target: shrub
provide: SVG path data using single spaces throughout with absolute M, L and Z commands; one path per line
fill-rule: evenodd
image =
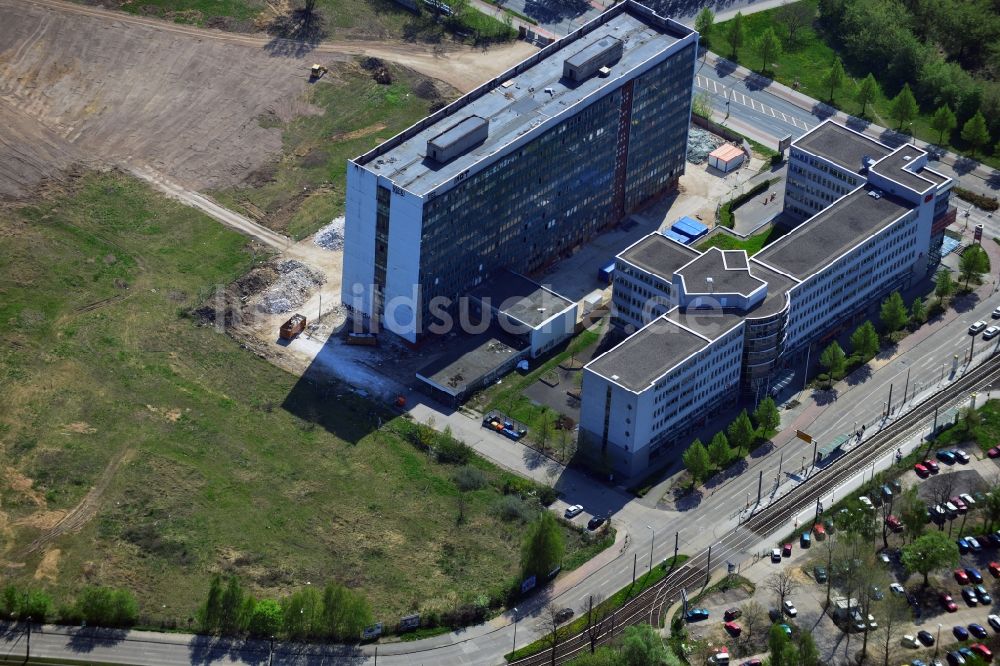
M 465 443 L 458 440 L 452 436 L 448 429 L 437 437 L 434 446 L 434 452 L 439 462 L 450 464 L 466 464 L 470 460 L 472 452 L 470 448 Z
M 480 489 L 486 485 L 487 479 L 485 473 L 481 470 L 472 466 L 467 465 L 455 471 L 454 480 L 459 489 L 463 491 L 468 491 Z
M 990 197 L 978 194 L 967 189 L 955 186 L 953 189 L 956 196 L 986 211 L 996 211 L 1000 206 L 1000 201 L 995 197 Z
M 505 495 L 497 500 L 494 506 L 494 509 L 500 518 L 507 521 L 514 521 L 527 522 L 533 519 L 536 511 L 532 506 L 518 495 Z

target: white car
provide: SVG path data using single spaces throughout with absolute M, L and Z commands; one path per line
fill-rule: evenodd
M 782 558 L 781 549 L 776 548 L 771 551 L 771 561 L 774 563 L 780 563 Z
M 992 313 L 992 317 L 995 318 L 1000 318 L 1000 306 L 997 306 Z
M 981 550 L 981 545 L 979 541 L 975 538 L 971 536 L 966 536 L 968 537 L 964 537 L 969 546 L 973 551 L 977 551 Z
M 866 496 L 859 496 L 859 501 L 868 509 L 873 511 L 874 507 L 872 500 Z
M 797 617 L 797 610 L 792 601 L 790 600 L 785 600 L 783 603 L 783 609 L 786 614 L 791 617 Z
M 911 648 L 915 648 L 919 647 L 918 643 L 915 636 L 907 634 L 903 636 L 901 640 L 901 644 L 905 647 Z
M 959 495 L 960 499 L 966 504 L 969 509 L 972 509 L 976 503 L 975 499 L 968 493 L 964 493 Z
M 983 334 L 983 340 L 990 340 L 1000 334 L 1000 327 L 996 326 L 990 326 L 986 328 Z
M 570 519 L 582 513 L 584 509 L 582 505 L 572 505 L 566 509 L 564 516 L 568 519 Z
M 876 620 L 872 614 L 867 614 L 868 625 L 869 629 L 874 630 L 878 628 L 878 624 Z
M 992 614 L 987 618 L 990 625 L 994 630 L 1000 632 L 1000 615 Z
M 978 320 L 969 327 L 969 333 L 975 335 L 987 328 L 987 322 L 982 320 Z
M 892 593 L 899 595 L 905 595 L 905 590 L 903 586 L 896 582 L 892 582 L 889 587 Z

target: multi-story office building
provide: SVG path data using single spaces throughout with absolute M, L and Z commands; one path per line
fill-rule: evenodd
M 352 312 L 413 342 L 430 326 L 434 303 L 447 307 L 506 269 L 530 275 L 574 249 L 651 198 L 674 187 L 684 168 L 698 34 L 636 3 L 626 0 L 562 39 L 348 164 L 342 301 Z
M 777 372 L 807 353 L 812 344 L 849 323 L 894 289 L 904 288 L 936 267 L 943 228 L 955 217 L 948 204 L 952 180 L 928 168 L 926 152 L 907 144 L 894 150 L 828 120 L 792 144 L 785 204 L 793 207 L 794 229 L 751 258 L 744 251 L 696 250 L 656 233 L 640 240 L 617 256 L 613 297 L 614 324 L 621 330 L 640 329 L 584 368 L 580 450 L 628 477 L 641 472 L 674 443 L 685 441 L 718 407 L 762 395 Z

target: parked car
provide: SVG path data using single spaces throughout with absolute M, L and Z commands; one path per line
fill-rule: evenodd
M 956 541 L 960 554 L 964 554 L 968 553 L 970 549 L 968 543 L 965 538 L 960 538 L 956 540 Z
M 881 589 L 877 586 L 871 586 L 870 591 L 870 597 L 872 600 L 879 601 L 884 599 L 884 594 Z
M 980 643 L 970 646 L 970 650 L 984 660 L 988 662 L 992 661 L 993 655 L 992 651 L 986 646 Z
M 1000 633 L 1000 615 L 992 614 L 987 617 L 988 624 L 996 631 Z
M 977 604 L 978 600 L 974 591 L 970 588 L 962 588 L 962 596 L 968 605 L 973 606 Z
M 928 631 L 924 630 L 920 630 L 917 634 L 918 640 L 925 646 L 933 646 L 935 642 L 934 636 Z
M 964 513 L 969 509 L 959 496 L 949 498 L 949 503 L 954 505 L 959 513 Z
M 890 530 L 894 532 L 898 532 L 902 531 L 903 527 L 899 519 L 895 516 L 890 514 L 886 519 L 886 523 Z
M 966 536 L 965 539 L 969 547 L 972 552 L 981 552 L 982 546 L 978 540 L 974 537 L 970 536 Z
M 1000 318 L 1000 306 L 997 306 L 992 313 L 992 317 L 995 318 Z
M 978 584 L 983 582 L 983 578 L 980 572 L 976 569 L 967 567 L 965 571 L 969 580 L 974 583 Z
M 825 540 L 827 533 L 825 528 L 822 523 L 816 523 L 813 527 L 813 533 L 817 541 L 821 541 Z
M 874 510 L 874 505 L 872 501 L 869 497 L 863 495 L 858 498 L 862 505 L 866 508 L 870 510 Z
M 740 624 L 732 621 L 724 622 L 724 627 L 727 632 L 732 636 L 736 637 L 741 635 L 742 628 Z
M 823 583 L 827 582 L 828 578 L 827 572 L 825 568 L 820 566 L 816 566 L 818 567 L 814 567 L 814 577 L 817 583 Z
M 931 474 L 937 474 L 940 469 L 939 465 L 933 460 L 928 459 L 924 460 L 922 464 L 926 467 Z
M 952 452 L 953 456 L 957 459 L 957 461 L 963 464 L 968 464 L 971 459 L 969 455 L 964 451 L 959 449 L 953 449 Z
M 995 458 L 1000 457 L 1000 447 L 994 446 L 989 449 L 987 453 L 988 457 L 992 459 Z
M 894 582 L 889 585 L 890 591 L 894 594 L 901 595 L 905 595 L 905 590 L 903 586 L 896 582 Z
M 946 518 L 947 514 L 946 509 L 940 504 L 935 505 L 929 510 L 934 521 L 941 522 Z
M 771 551 L 771 561 L 774 563 L 780 563 L 782 558 L 781 549 L 776 548 Z
M 936 453 L 937 459 L 945 463 L 950 465 L 954 464 L 956 460 L 955 455 L 951 451 L 947 450 L 941 450 Z
M 992 602 L 992 598 L 985 586 L 980 584 L 973 587 L 973 588 L 980 603 L 984 605 L 990 605 Z
M 972 508 L 976 505 L 976 501 L 974 497 L 968 493 L 962 493 L 958 495 L 966 505 L 967 507 Z
M 695 622 L 708 619 L 710 614 L 707 609 L 699 608 L 695 608 L 689 610 L 685 616 L 685 620 L 688 622 Z
M 787 636 L 791 636 L 792 634 L 792 630 L 791 626 L 786 623 L 782 623 L 778 625 L 786 635 Z
M 569 519 L 573 518 L 583 512 L 584 508 L 582 505 L 577 504 L 571 506 L 566 509 L 564 514 L 565 518 Z
M 963 641 L 969 639 L 969 632 L 964 626 L 960 625 L 955 625 L 953 628 L 953 633 L 956 639 Z
M 742 609 L 735 607 L 727 609 L 724 613 L 724 621 L 731 621 L 740 618 L 742 615 Z
M 969 583 L 969 578 L 967 574 L 964 570 L 960 569 L 956 569 L 954 572 L 954 576 L 957 583 L 961 585 L 965 585 Z
M 947 653 L 946 657 L 948 662 L 950 666 L 960 666 L 966 664 L 964 657 L 957 651 L 952 651 Z
M 917 640 L 913 635 L 905 634 L 901 640 L 901 644 L 905 647 L 911 648 L 915 648 L 919 647 Z
M 951 595 L 947 593 L 943 592 L 939 594 L 939 600 L 943 608 L 948 612 L 957 612 L 957 606 L 954 601 Z
M 957 505 L 950 501 L 947 501 L 944 506 L 948 516 L 952 518 L 956 517 L 959 512 Z
M 968 329 L 970 334 L 975 335 L 984 330 L 988 325 L 986 321 L 982 320 L 978 320 L 971 325 Z
M 563 623 L 567 621 L 574 616 L 574 609 L 567 607 L 563 608 L 556 613 L 555 618 L 558 623 Z
M 792 554 L 792 543 L 786 543 L 782 548 L 782 557 L 790 557 Z
M 594 516 L 588 521 L 587 528 L 592 531 L 596 530 L 602 526 L 606 522 L 606 518 L 602 516 Z
M 985 628 L 981 625 L 974 623 L 967 626 L 968 630 L 970 634 L 978 638 L 985 638 L 989 635 Z
M 988 326 L 983 333 L 983 340 L 990 340 L 1000 334 L 1000 327 L 994 326 Z
M 996 562 L 989 562 L 988 568 L 991 574 L 995 577 L 1000 577 L 1000 563 Z
M 927 478 L 929 475 L 929 471 L 927 467 L 921 463 L 916 463 L 914 466 L 914 470 L 918 477 L 923 478 Z
M 784 613 L 791 617 L 797 617 L 797 610 L 792 601 L 786 599 L 782 605 Z

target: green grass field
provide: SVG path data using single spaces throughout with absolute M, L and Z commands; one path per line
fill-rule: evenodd
M 755 235 L 749 236 L 746 240 L 742 240 L 737 237 L 723 233 L 717 233 L 699 244 L 697 248 L 703 251 L 713 247 L 717 247 L 723 250 L 745 250 L 748 255 L 754 255 L 770 243 L 784 235 L 783 231 L 773 226 L 765 231 Z
M 336 66 L 309 90 L 307 101 L 322 110 L 322 114 L 300 117 L 286 124 L 271 116 L 259 118 L 260 123 L 283 128 L 283 155 L 269 166 L 251 175 L 246 186 L 213 192 L 213 196 L 226 206 L 260 221 L 270 227 L 298 239 L 308 235 L 344 211 L 346 160 L 356 157 L 403 130 L 427 115 L 434 96 L 434 86 L 426 79 L 408 70 L 389 66 L 394 82 L 388 86 L 376 83 L 370 74 L 353 63 Z
M 783 51 L 773 64 L 766 67 L 768 76 L 809 96 L 824 102 L 830 102 L 830 90 L 822 84 L 822 80 L 837 56 L 833 41 L 814 25 L 804 27 L 797 33 L 795 44 L 788 44 L 788 30 L 777 20 L 778 10 L 774 9 L 745 15 L 746 37 L 743 46 L 738 49 L 735 60 L 755 72 L 760 72 L 763 64 L 752 46 L 759 35 L 770 27 L 782 39 Z M 849 71 L 844 86 L 835 92 L 832 104 L 847 113 L 860 116 L 861 106 L 856 100 L 858 87 L 869 71 Z M 866 117 L 883 127 L 898 129 L 898 123 L 889 117 L 890 100 L 883 93 L 874 104 L 868 106 Z M 923 109 L 910 128 L 904 126 L 903 131 L 911 132 L 924 141 L 937 143 L 938 133 L 930 128 L 930 122 L 934 109 Z M 728 21 L 716 25 L 705 43 L 714 52 L 726 58 L 733 58 L 732 50 L 725 38 Z M 993 167 L 1000 167 L 1000 155 L 985 157 L 980 154 L 977 159 Z M 817 6 L 819 0 L 798 0 Z M 963 153 L 960 148 L 949 146 L 954 152 Z
M 505 485 L 517 479 L 477 458 L 472 463 L 486 472 L 486 486 L 461 493 L 453 479 L 456 467 L 441 464 L 387 430 L 372 432 L 378 408 L 346 391 L 315 391 L 212 328 L 200 327 L 185 314 L 262 257 L 248 250 L 245 238 L 117 173 L 81 177 L 70 192 L 54 194 L 25 207 L 0 210 L 0 322 L 0 461 L 0 585 L 44 586 L 62 604 L 85 583 L 128 587 L 138 595 L 144 623 L 186 627 L 214 572 L 235 572 L 256 595 L 278 597 L 306 584 L 337 579 L 366 592 L 379 620 L 391 622 L 410 610 L 446 610 L 489 594 L 515 576 L 524 524 L 505 522 L 493 511 Z M 100 494 L 82 505 L 80 530 L 56 537 L 46 548 L 28 554 L 25 547 L 78 505 L 113 460 L 122 462 Z M 587 546 L 577 532 L 567 531 L 567 560 Z M 317 414 L 314 419 L 299 418 L 281 406 L 294 389 L 297 414 Z

